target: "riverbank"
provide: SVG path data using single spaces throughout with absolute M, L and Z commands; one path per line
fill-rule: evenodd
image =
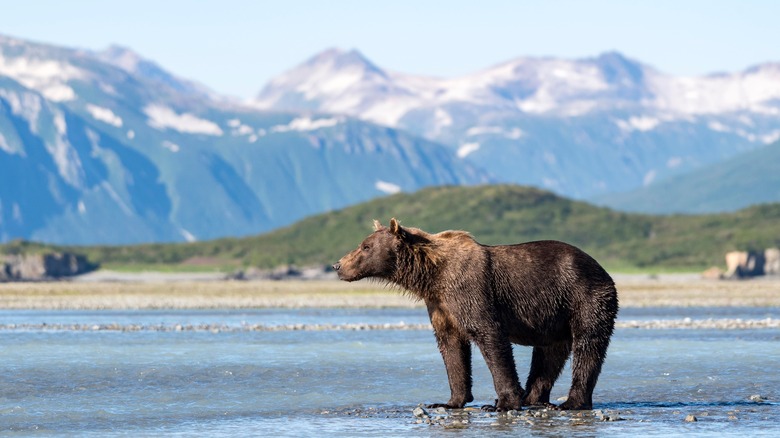
M 377 282 L 365 281 L 346 283 L 333 280 L 311 281 L 224 281 L 215 275 L 203 275 L 144 273 L 133 276 L 124 275 L 121 280 L 104 275 L 75 281 L 19 283 L 0 284 L 0 309 L 62 309 L 85 310 L 110 309 L 220 309 L 243 308 L 352 308 L 423 307 L 422 303 L 414 300 L 397 289 Z M 615 275 L 621 307 L 722 307 L 729 306 L 780 307 L 780 278 L 739 281 L 721 281 L 701 279 L 694 275 L 667 275 L 669 276 Z

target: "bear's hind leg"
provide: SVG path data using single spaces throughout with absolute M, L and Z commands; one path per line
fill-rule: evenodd
M 534 347 L 532 357 L 531 367 L 526 385 L 526 390 L 523 400 L 523 405 L 527 406 L 532 405 L 550 405 L 550 392 L 555 382 L 559 376 L 571 352 L 571 346 L 570 341 L 550 346 L 542 347 Z
M 609 337 L 589 336 L 575 337 L 573 345 L 572 383 L 568 398 L 564 403 L 560 405 L 560 409 L 571 410 L 577 410 L 592 409 L 592 395 L 598 379 L 606 354 L 609 343 Z
M 483 410 L 500 412 L 512 410 L 520 410 L 522 406 L 522 398 L 523 390 L 520 384 L 515 365 L 511 344 L 507 338 L 501 334 L 493 331 L 478 337 L 475 341 L 481 351 L 493 378 L 494 386 L 498 396 L 495 406 L 488 405 L 482 407 Z

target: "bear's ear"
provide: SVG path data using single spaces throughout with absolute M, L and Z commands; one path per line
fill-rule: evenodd
M 375 232 L 376 231 L 378 231 L 383 228 L 383 227 L 379 221 L 378 220 L 374 220 L 373 223 Z
M 400 237 L 404 237 L 405 231 L 394 217 L 390 220 L 390 224 L 389 226 L 391 233 Z

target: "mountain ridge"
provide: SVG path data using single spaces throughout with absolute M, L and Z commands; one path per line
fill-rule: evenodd
M 592 200 L 597 204 L 624 211 L 653 214 L 716 213 L 731 211 L 754 205 L 776 202 L 780 197 L 780 141 L 741 154 L 727 161 L 709 165 L 685 174 L 673 177 L 630 192 L 605 196 Z
M 0 35 L 0 241 L 19 237 L 65 243 L 132 242 L 208 239 L 226 235 L 247 235 L 287 225 L 305 216 L 401 191 L 408 192 L 432 185 L 498 183 L 533 185 L 576 199 L 586 199 L 612 192 L 624 192 L 726 160 L 780 139 L 780 90 L 780 64 L 762 64 L 737 75 L 716 75 L 695 81 L 659 82 L 660 72 L 613 51 L 579 61 L 554 58 L 517 58 L 459 78 L 434 78 L 384 70 L 358 51 L 334 49 L 309 58 L 293 77 L 282 75 L 268 86 L 285 105 L 261 108 L 219 96 L 199 84 L 180 77 L 127 48 L 115 47 L 99 51 L 65 48 Z M 687 109 L 686 91 L 695 104 L 713 99 L 723 113 L 670 112 L 669 105 Z M 677 101 L 653 100 L 657 90 L 682 95 Z M 728 79 L 738 76 L 737 85 L 714 94 Z M 649 101 L 663 104 L 650 112 L 646 106 Z M 747 100 L 732 110 L 742 92 Z
M 550 57 L 519 57 L 460 77 L 440 78 L 382 70 L 360 53 L 359 65 L 379 68 L 382 74 L 355 67 L 355 62 L 339 62 L 349 52 L 330 50 L 312 57 L 318 67 L 314 73 L 309 60 L 272 79 L 253 102 L 258 108 L 348 115 L 401 129 L 449 146 L 463 159 L 491 172 L 499 182 L 534 185 L 580 199 L 635 189 L 658 180 L 718 162 L 780 139 L 780 63 L 763 63 L 738 72 L 690 77 L 668 75 L 614 51 L 576 60 Z
M 58 243 L 129 243 L 207 239 L 227 235 L 247 235 L 275 228 L 309 215 L 394 192 L 441 184 L 471 184 L 488 181 L 490 175 L 459 159 L 445 147 L 396 130 L 344 116 L 312 116 L 292 112 L 260 111 L 223 99 L 213 100 L 211 92 L 166 72 L 152 62 L 120 48 L 109 54 L 37 44 L 5 37 L 0 44 L 0 241 L 22 237 Z

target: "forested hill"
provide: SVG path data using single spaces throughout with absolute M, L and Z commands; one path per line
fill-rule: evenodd
M 508 185 L 487 185 L 472 187 L 441 187 L 425 189 L 411 194 L 396 194 L 325 214 L 316 215 L 274 232 L 252 237 L 223 239 L 192 243 L 68 248 L 87 254 L 91 260 L 104 264 L 178 264 L 197 258 L 219 266 L 242 266 L 273 267 L 284 264 L 330 264 L 357 245 L 372 229 L 373 218 L 386 223 L 393 216 L 404 225 L 419 227 L 431 233 L 453 228 L 470 231 L 478 241 L 487 244 L 513 243 L 543 239 L 563 240 L 581 247 L 612 269 L 668 269 L 699 270 L 713 265 L 722 266 L 725 252 L 737 249 L 759 249 L 780 245 L 780 204 L 759 205 L 733 213 L 702 215 L 659 216 L 623 213 L 560 197 L 552 193 L 532 188 Z M 38 248 L 33 244 L 17 242 L 0 247 L 0 251 L 9 252 Z

